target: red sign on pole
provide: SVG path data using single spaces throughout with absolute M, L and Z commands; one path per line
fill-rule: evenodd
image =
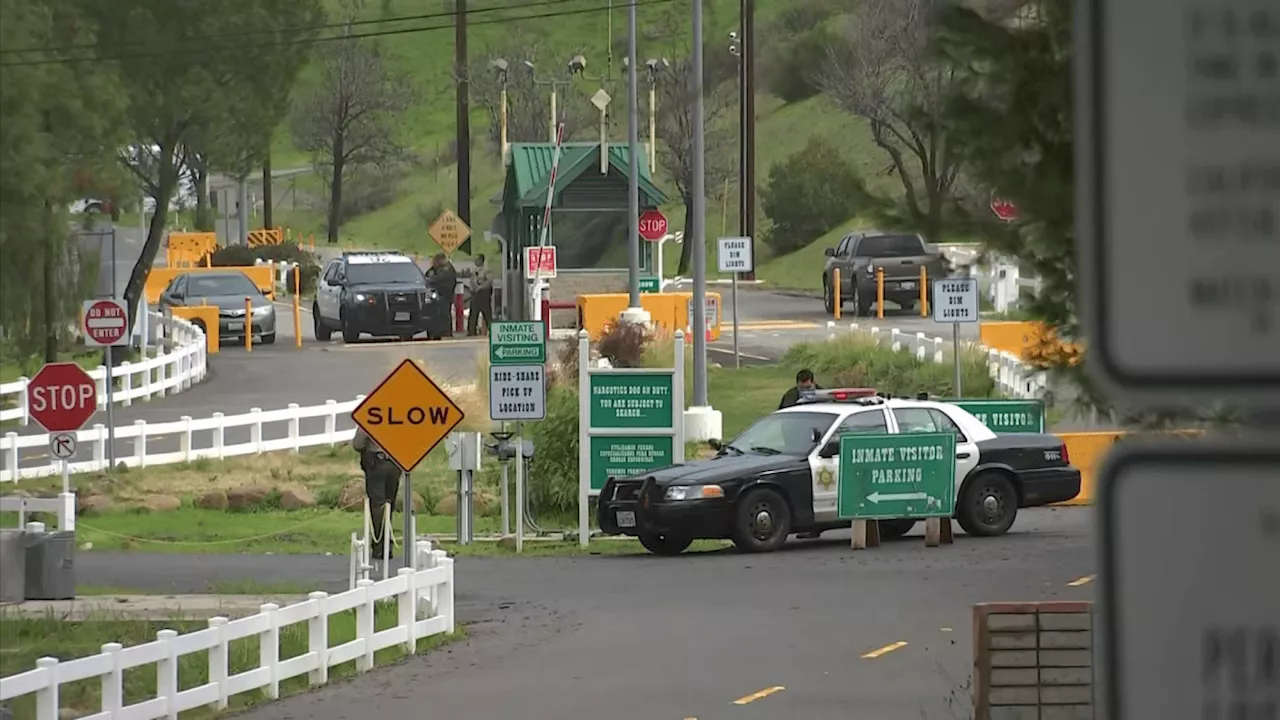
M 124 303 L 114 299 L 97 299 L 84 301 L 81 324 L 81 328 L 86 344 L 90 346 L 107 347 L 126 344 L 128 332 L 128 312 Z
M 549 279 L 556 278 L 557 271 L 556 246 L 546 245 L 548 246 L 533 246 L 525 248 L 525 258 L 526 278 L 531 280 L 536 278 Z
M 661 240 L 668 232 L 668 220 L 660 210 L 652 209 L 642 213 L 639 218 L 639 235 L 646 240 L 654 242 Z
M 69 432 L 80 429 L 97 411 L 97 390 L 95 381 L 76 363 L 59 362 L 44 365 L 31 380 L 27 388 L 30 418 L 50 433 Z
M 1012 201 L 1002 198 L 993 195 L 990 204 L 990 208 L 997 218 L 1005 222 L 1012 222 L 1018 220 L 1020 216 L 1018 208 Z

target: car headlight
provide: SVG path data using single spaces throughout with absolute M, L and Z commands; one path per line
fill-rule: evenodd
M 365 302 L 371 299 L 370 296 L 363 293 L 356 293 L 354 296 L 354 300 L 359 303 L 360 302 Z
M 265 307 L 253 308 L 253 316 L 259 318 L 265 317 L 272 313 L 272 306 L 263 306 Z
M 706 485 L 672 486 L 667 488 L 664 499 L 672 501 L 721 498 L 725 495 L 720 485 L 710 484 Z

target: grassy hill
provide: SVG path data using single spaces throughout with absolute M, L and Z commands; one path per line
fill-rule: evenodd
M 421 101 L 401 119 L 402 136 L 420 159 L 398 183 L 398 199 L 377 210 L 346 220 L 339 235 L 344 246 L 396 248 L 426 254 L 437 250 L 425 230 L 437 214 L 456 203 L 456 165 L 436 162 L 454 138 L 453 29 L 450 17 L 374 24 L 373 29 L 437 28 L 378 39 L 392 60 L 415 79 Z M 541 0 L 518 10 L 475 11 L 516 4 L 497 0 L 471 0 L 469 44 L 473 72 L 482 72 L 492 58 L 511 50 L 513 41 L 527 47 L 530 58 L 506 56 L 512 64 L 532 58 L 541 73 L 562 69 L 570 56 L 586 55 L 590 74 L 604 74 L 609 45 L 610 18 L 605 0 Z M 864 176 L 877 177 L 887 161 L 871 143 L 865 122 L 837 109 L 823 95 L 789 105 L 763 94 L 757 100 L 757 185 L 763 187 L 772 166 L 800 149 L 814 136 L 823 136 L 843 151 Z M 639 57 L 687 57 L 689 45 L 687 3 L 639 0 Z M 503 177 L 498 150 L 489 139 L 489 114 L 473 100 L 472 131 L 472 215 L 476 226 L 486 223 L 496 209 L 488 201 L 501 191 Z M 276 187 L 276 223 L 321 237 L 323 187 L 318 177 L 303 176 L 291 187 Z M 822 243 L 781 258 L 759 257 L 760 276 L 780 285 L 805 287 L 822 262 Z M 737 233 L 736 172 L 727 182 L 707 187 L 707 238 Z M 383 0 L 365 7 L 362 18 L 377 19 L 447 12 L 451 3 L 429 6 L 415 0 Z M 706 37 L 724 37 L 737 26 L 738 0 L 705 0 Z M 273 161 L 276 168 L 306 166 L 310 160 L 293 146 L 286 127 L 277 137 Z M 625 51 L 626 8 L 616 8 L 612 14 L 615 77 Z M 763 28 L 787 4 L 786 0 L 757 0 L 758 25 Z M 625 142 L 625 103 L 616 107 L 611 140 Z M 683 225 L 685 209 L 677 202 L 664 208 L 675 230 Z M 708 152 L 737 156 L 736 132 L 719 147 L 708 147 Z M 668 275 L 675 273 L 679 248 L 668 248 L 666 263 Z M 567 101 L 584 102 L 597 83 L 579 81 L 587 91 Z M 675 187 L 658 167 L 658 182 L 671 196 Z M 761 31 L 758 42 L 768 44 L 771 34 Z M 513 20 L 560 13 L 557 17 Z M 291 190 L 298 203 L 284 200 Z M 761 211 L 757 226 L 768 222 Z M 339 17 L 335 0 L 332 17 Z

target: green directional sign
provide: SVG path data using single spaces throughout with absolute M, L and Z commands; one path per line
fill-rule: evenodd
M 674 417 L 673 378 L 671 373 L 605 372 L 590 375 L 589 426 L 594 429 L 636 428 L 641 429 L 672 429 Z
M 950 433 L 909 433 L 905 434 L 865 434 L 841 436 L 837 490 L 838 513 L 841 519 L 880 519 L 949 517 L 954 513 L 956 481 L 955 435 Z
M 651 275 L 642 275 L 639 279 L 639 291 L 642 293 L 657 293 L 661 291 L 661 285 L 658 277 Z
M 592 490 L 600 490 L 610 477 L 624 477 L 638 474 L 673 464 L 673 436 L 592 436 L 590 440 L 590 481 Z
M 489 331 L 489 357 L 490 365 L 537 365 L 546 363 L 546 344 L 544 332 L 545 325 L 541 322 L 508 321 L 493 323 Z
M 1020 400 L 998 399 L 960 399 L 946 401 L 968 411 L 996 434 L 1019 433 L 1045 433 L 1046 415 L 1044 402 L 1038 399 Z

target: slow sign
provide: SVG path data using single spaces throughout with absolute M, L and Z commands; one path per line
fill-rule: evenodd
M 464 419 L 464 413 L 432 379 L 412 360 L 406 359 L 397 366 L 352 413 L 353 419 L 406 473 L 410 471 Z

